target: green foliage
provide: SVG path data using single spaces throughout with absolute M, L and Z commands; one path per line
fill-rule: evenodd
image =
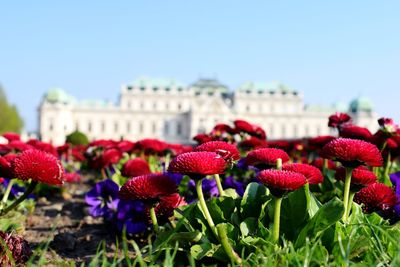
M 67 143 L 71 144 L 75 146 L 76 145 L 87 145 L 89 142 L 89 140 L 87 136 L 83 133 L 79 131 L 75 131 L 70 134 L 66 136 L 66 143 Z
M 10 105 L 8 102 L 6 95 L 1 85 L 0 86 L 0 134 L 4 133 L 5 132 L 15 132 L 20 133 L 23 127 L 23 122 L 19 114 L 17 109 L 14 105 Z

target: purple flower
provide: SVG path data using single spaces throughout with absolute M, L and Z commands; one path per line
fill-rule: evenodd
M 398 172 L 390 174 L 390 179 L 392 183 L 395 188 L 395 193 L 397 197 L 397 203 L 394 207 L 395 212 L 400 218 L 400 172 Z
M 203 179 L 202 182 L 202 187 L 203 193 L 206 199 L 209 198 L 219 196 L 218 187 L 217 189 L 216 181 L 213 179 Z M 190 195 L 185 196 L 185 200 L 189 203 L 191 203 L 195 201 L 197 197 L 198 196 L 189 193 L 196 192 L 194 180 L 190 179 L 188 183 L 188 192 Z
M 119 231 L 122 231 L 125 226 L 126 233 L 131 234 L 135 234 L 140 233 L 146 230 L 149 225 L 147 222 L 146 208 L 144 203 L 140 201 L 120 200 L 118 204 L 117 220 L 116 224 Z
M 237 193 L 241 196 L 243 196 L 244 192 L 244 187 L 243 183 L 235 180 L 233 176 L 229 176 L 225 178 L 223 182 L 223 187 L 226 188 L 231 188 L 235 189 Z
M 94 217 L 104 216 L 107 219 L 111 219 L 114 215 L 117 209 L 118 203 L 119 201 L 118 196 L 119 186 L 115 182 L 110 179 L 107 179 L 100 182 L 96 183 L 94 187 L 86 194 L 85 199 L 86 203 L 90 206 L 89 213 Z
M 10 192 L 10 196 L 13 196 L 15 198 L 19 195 L 24 193 L 26 190 L 26 188 L 17 184 L 14 183 L 11 188 Z M 3 188 L 7 188 L 8 185 L 11 179 L 4 179 L 3 183 L 1 184 L 5 187 Z M 26 198 L 30 199 L 34 199 L 36 197 L 32 194 L 31 194 Z

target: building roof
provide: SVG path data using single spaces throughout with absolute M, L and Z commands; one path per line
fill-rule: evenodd
M 213 92 L 218 91 L 222 93 L 228 93 L 229 91 L 228 87 L 225 85 L 219 82 L 217 79 L 213 78 L 200 78 L 189 87 L 193 88 L 196 91 L 209 92 Z
M 367 111 L 369 112 L 373 110 L 373 106 L 372 102 L 369 98 L 363 97 L 359 97 L 350 102 L 350 109 L 353 113 L 361 111 Z
M 186 86 L 182 83 L 174 79 L 166 78 L 152 78 L 143 76 L 134 80 L 130 85 L 136 87 L 160 87 L 167 88 L 176 87 L 185 88 Z
M 286 85 L 278 81 L 268 82 L 250 82 L 250 81 L 241 85 L 237 90 L 243 92 L 243 91 L 248 92 L 252 91 L 263 92 L 280 92 L 284 93 L 293 92 L 297 92 L 290 88 Z
M 76 103 L 76 99 L 64 91 L 63 89 L 59 88 L 52 88 L 54 89 L 50 89 L 45 95 L 45 100 L 52 103 L 57 103 L 72 104 Z

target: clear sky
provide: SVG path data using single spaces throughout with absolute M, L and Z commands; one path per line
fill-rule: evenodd
M 319 1 L 224 1 L 220 0 L 184 1 L 17 1 L 0 2 L 0 80 L 10 100 L 16 104 L 24 119 L 28 130 L 37 130 L 37 108 L 44 93 L 51 87 L 62 87 L 79 99 L 98 98 L 117 101 L 121 84 L 129 82 L 142 75 L 158 77 L 173 77 L 185 83 L 191 83 L 200 76 L 216 76 L 222 82 L 234 88 L 246 81 L 271 81 L 278 80 L 303 93 L 306 103 L 327 105 L 339 101 L 347 102 L 358 96 L 366 96 L 372 99 L 379 115 L 393 117 L 400 123 L 400 1 Z

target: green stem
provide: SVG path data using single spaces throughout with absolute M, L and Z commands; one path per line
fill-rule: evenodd
M 276 243 L 279 241 L 280 223 L 280 215 L 281 209 L 282 197 L 278 198 L 278 197 L 275 198 L 274 215 L 273 234 L 273 239 Z
M 220 196 L 224 196 L 224 193 L 223 188 L 221 182 L 221 180 L 219 174 L 215 174 L 214 176 L 216 183 L 219 193 Z
M 207 207 L 204 197 L 202 189 L 202 179 L 198 179 L 197 181 L 196 179 L 196 189 L 200 206 L 201 209 L 212 231 L 218 239 L 218 235 L 216 230 L 215 225 Z
M 351 209 L 352 207 L 353 201 L 355 194 L 355 192 L 351 191 L 350 192 L 349 197 L 347 205 L 347 210 L 346 208 L 347 214 L 347 218 L 349 218 Z
M 150 209 L 150 215 L 153 225 L 154 230 L 157 234 L 159 230 L 159 227 L 155 211 L 155 207 L 153 205 Z
M 24 194 L 17 199 L 10 205 L 4 209 L 0 212 L 0 216 L 7 214 L 7 213 L 15 208 L 31 194 L 36 186 L 38 182 L 32 180 Z
M 7 201 L 13 185 L 15 180 L 16 179 L 10 179 L 5 192 L 2 199 L 2 206 L 6 204 Z
M 389 151 L 387 157 L 385 161 L 383 174 L 381 179 L 383 183 L 389 186 L 391 186 L 391 183 L 389 174 L 391 163 L 390 165 L 391 159 L 391 155 Z
M 232 263 L 236 261 L 237 265 L 242 266 L 242 260 L 236 252 L 235 252 L 230 243 L 226 232 L 223 224 L 218 224 L 216 227 L 219 235 L 221 244 L 224 250 L 230 259 Z
M 165 171 L 167 171 L 169 166 L 171 155 L 170 153 L 167 153 L 165 157 Z
M 282 159 L 280 158 L 278 158 L 276 162 L 276 169 L 278 170 L 282 170 Z
M 348 203 L 349 203 L 350 188 L 351 182 L 351 176 L 353 169 L 354 168 L 346 167 L 346 171 L 345 180 L 344 190 L 343 201 L 345 209 L 342 219 L 345 222 L 347 222 L 348 215 L 350 212 L 351 206 L 349 207 Z

